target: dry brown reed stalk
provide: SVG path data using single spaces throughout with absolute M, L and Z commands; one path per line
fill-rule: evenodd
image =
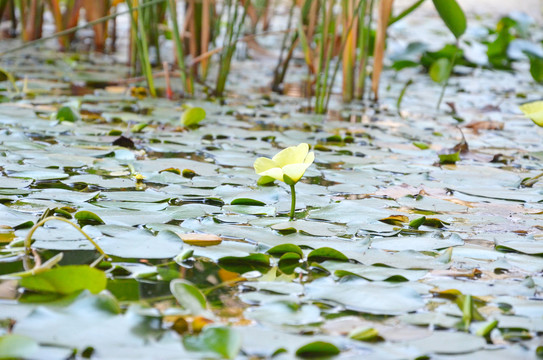
M 386 34 L 393 3 L 393 0 L 381 0 L 379 6 L 377 24 L 377 30 L 374 51 L 374 61 L 372 77 L 372 91 L 374 96 L 374 100 L 378 100 L 379 96 L 379 83 L 381 74 L 383 67 L 383 63 L 386 39 Z
M 201 54 L 207 52 L 209 48 L 210 36 L 210 0 L 202 0 L 202 12 L 201 35 L 201 44 L 199 53 Z M 200 65 L 201 68 L 202 78 L 206 79 L 208 72 L 209 67 L 209 63 L 208 58 L 203 58 Z

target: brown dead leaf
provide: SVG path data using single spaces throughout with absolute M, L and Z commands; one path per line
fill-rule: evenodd
M 378 220 L 384 223 L 391 224 L 389 225 L 402 226 L 404 222 L 405 223 L 409 222 L 409 218 L 407 216 L 403 215 L 391 215 L 391 216 Z
M 192 233 L 186 234 L 176 233 L 182 239 L 184 243 L 191 245 L 204 247 L 209 246 L 219 245 L 222 241 L 222 240 L 219 236 L 211 234 L 197 233 Z
M 501 110 L 499 106 L 500 105 L 496 105 L 488 104 L 486 105 L 480 109 L 483 112 L 497 112 L 501 111 Z
M 504 126 L 504 123 L 496 121 L 487 120 L 485 121 L 480 121 L 472 122 L 464 127 L 472 129 L 474 133 L 478 134 L 480 130 L 503 130 Z
M 464 270 L 460 269 L 451 269 L 449 270 L 434 270 L 430 272 L 430 275 L 435 276 L 444 276 L 457 277 L 474 278 L 478 276 L 482 273 L 479 269 Z

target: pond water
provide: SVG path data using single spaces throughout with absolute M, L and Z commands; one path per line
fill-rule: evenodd
M 518 104 L 541 97 L 541 85 L 532 82 L 527 62 L 516 62 L 514 72 L 458 67 L 439 110 L 435 108 L 441 88 L 418 68 L 384 71 L 380 103 L 343 106 L 334 99 L 328 116 L 303 113 L 308 100 L 263 91 L 275 61 L 260 54 L 234 63 L 226 102 L 135 97 L 123 81 L 129 69 L 103 56 L 71 56 L 48 49 L 29 49 L 2 58 L 2 67 L 17 75 L 26 92 L 16 95 L 5 81 L 0 106 L 0 312 L 2 341 L 16 343 L 24 359 L 98 358 L 199 359 L 209 358 L 274 359 L 333 355 L 340 359 L 491 359 L 536 359 L 543 351 L 543 235 L 541 223 L 543 188 L 537 177 L 543 170 L 543 131 L 519 113 Z M 290 188 L 282 182 L 260 187 L 252 164 L 259 156 L 271 157 L 284 148 L 305 142 L 312 145 L 316 160 L 296 186 L 297 198 L 296 219 L 289 222 Z M 450 40 L 436 17 L 416 22 L 416 16 L 391 28 L 389 54 L 400 52 L 423 31 L 430 46 L 441 46 Z M 24 242 L 33 226 L 47 214 L 75 222 L 108 255 L 102 258 L 85 236 L 63 220 L 50 220 L 32 234 L 32 256 L 25 255 Z M 207 115 L 197 128 L 186 129 L 179 123 L 184 104 L 202 107 Z M 440 155 L 461 144 L 463 150 L 454 164 L 440 164 Z M 54 116 L 63 105 L 76 108 L 75 121 L 59 121 Z M 475 38 L 483 25 L 474 20 L 466 36 Z M 414 79 L 397 109 L 397 98 L 409 79 Z M 189 236 L 194 233 L 205 234 L 196 240 Z M 35 276 L 24 271 L 34 267 Z

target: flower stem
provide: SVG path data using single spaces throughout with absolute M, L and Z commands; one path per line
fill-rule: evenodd
M 296 199 L 295 184 L 291 185 L 290 184 L 291 192 L 291 205 L 290 216 L 290 220 L 293 220 L 296 206 Z

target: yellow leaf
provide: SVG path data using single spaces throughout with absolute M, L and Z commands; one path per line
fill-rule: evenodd
M 185 234 L 181 234 L 177 233 L 184 243 L 191 245 L 204 247 L 209 246 L 219 245 L 222 241 L 222 240 L 219 236 L 211 234 L 193 233 Z

